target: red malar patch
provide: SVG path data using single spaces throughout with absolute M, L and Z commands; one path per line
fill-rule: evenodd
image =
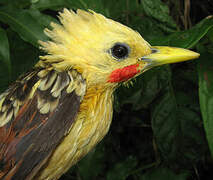
M 114 83 L 125 81 L 131 78 L 136 75 L 136 74 L 140 72 L 138 69 L 139 64 L 135 64 L 137 65 L 133 65 L 127 66 L 121 69 L 117 69 L 113 71 L 110 75 L 108 82 Z

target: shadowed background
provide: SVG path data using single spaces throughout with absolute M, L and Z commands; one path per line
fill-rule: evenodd
M 213 14 L 213 2 L 209 0 L 121 0 L 23 0 L 16 1 L 12 0 L 0 0 L 0 92 L 4 91 L 18 76 L 32 67 L 38 60 L 38 56 L 42 54 L 38 47 L 38 40 L 48 40 L 42 31 L 52 21 L 57 22 L 57 12 L 65 7 L 74 9 L 91 9 L 128 26 L 136 30 L 152 45 L 167 45 L 193 49 L 201 54 L 200 59 L 173 65 L 166 65 L 152 69 L 133 81 L 134 86 L 121 87 L 116 91 L 114 105 L 114 115 L 111 128 L 108 134 L 100 144 L 65 175 L 60 179 L 67 180 L 155 180 L 206 180 L 211 179 L 213 166 L 211 155 L 213 151 L 213 110 L 212 106 L 213 96 L 213 18 L 209 15 Z

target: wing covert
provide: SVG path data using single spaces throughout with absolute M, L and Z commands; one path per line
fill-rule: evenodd
M 13 179 L 15 180 L 32 179 L 33 177 L 45 163 L 51 155 L 54 150 L 68 132 L 77 114 L 82 99 L 85 93 L 86 87 L 85 81 L 77 71 L 72 69 L 64 72 L 58 72 L 50 68 L 48 69 L 36 69 L 28 73 L 27 73 L 18 80 L 6 91 L 0 96 L 0 179 Z

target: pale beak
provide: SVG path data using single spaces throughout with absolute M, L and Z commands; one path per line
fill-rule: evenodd
M 151 49 L 152 49 L 152 53 L 148 55 L 142 57 L 140 60 L 145 62 L 147 63 L 147 67 L 148 69 L 155 66 L 172 63 L 180 62 L 189 60 L 197 58 L 201 55 L 200 54 L 186 49 L 173 47 L 161 46 L 152 46 Z

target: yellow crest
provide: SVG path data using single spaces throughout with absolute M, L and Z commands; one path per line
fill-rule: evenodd
M 137 59 L 143 55 L 150 53 L 150 45 L 141 37 L 139 33 L 126 26 L 123 25 L 91 10 L 87 11 L 79 10 L 75 11 L 64 9 L 63 12 L 59 13 L 59 19 L 61 24 L 51 23 L 52 30 L 45 29 L 45 33 L 50 37 L 51 41 L 45 42 L 40 42 L 41 48 L 49 54 L 40 57 L 42 61 L 50 63 L 61 71 L 65 69 L 74 68 L 83 74 L 83 76 L 92 81 L 101 82 L 105 82 L 112 70 L 124 67 L 136 63 Z M 117 42 L 128 44 L 132 50 L 130 56 L 125 61 L 119 62 L 115 60 L 109 52 L 110 48 Z M 101 80 L 97 79 L 98 76 Z M 37 64 L 40 65 L 41 62 Z

